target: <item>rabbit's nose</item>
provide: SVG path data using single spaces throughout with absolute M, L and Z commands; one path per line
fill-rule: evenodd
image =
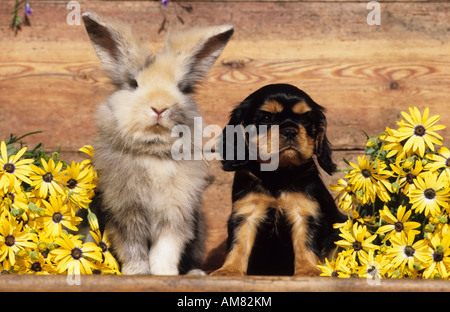
M 151 107 L 152 110 L 159 116 L 165 111 L 167 110 L 167 106 L 166 108 L 158 109 L 154 107 Z

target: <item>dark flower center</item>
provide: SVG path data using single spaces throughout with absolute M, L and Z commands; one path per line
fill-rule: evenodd
M 82 251 L 81 249 L 76 247 L 77 248 L 72 249 L 71 254 L 72 258 L 76 260 L 79 260 L 80 259 L 82 255 Z
M 52 182 L 53 181 L 53 177 L 52 173 L 49 172 L 47 173 L 43 176 L 43 180 L 48 183 Z
M 411 257 L 414 255 L 415 251 L 415 249 L 411 246 L 409 245 L 405 247 L 404 252 L 406 256 Z
M 352 247 L 355 251 L 359 251 L 362 250 L 362 244 L 360 242 L 356 241 L 354 243 L 353 241 Z
M 34 272 L 38 272 L 42 271 L 42 268 L 40 263 L 38 262 L 34 262 L 31 266 L 31 270 L 36 271 Z
M 63 214 L 61 212 L 58 212 L 54 213 L 52 217 L 52 221 L 55 223 L 59 223 L 61 222 L 63 218 Z
M 394 227 L 397 232 L 401 232 L 404 228 L 404 226 L 402 222 L 396 222 L 394 225 Z
M 371 177 L 371 173 L 370 170 L 366 169 L 363 169 L 361 173 L 362 173 L 363 176 L 367 178 Z
M 449 157 L 446 161 L 445 165 L 448 167 L 450 167 L 450 159 Z
M 67 187 L 70 189 L 74 189 L 77 185 L 78 182 L 74 179 L 69 179 L 67 183 Z
M 430 200 L 435 198 L 436 194 L 436 193 L 433 189 L 429 188 L 424 191 L 424 195 L 427 199 L 431 199 Z
M 9 236 L 6 236 L 5 240 L 5 244 L 10 247 L 14 245 L 15 244 L 15 240 L 14 236 L 11 235 L 7 235 Z
M 444 253 L 442 252 L 434 252 L 433 255 L 433 259 L 435 262 L 439 262 L 443 260 L 444 256 Z
M 3 168 L 3 170 L 4 170 L 9 173 L 13 173 L 15 171 L 15 167 L 14 164 L 8 163 L 6 163 Z
M 103 254 L 104 253 L 108 251 L 108 247 L 106 243 L 102 241 L 102 243 L 101 241 L 98 245 L 102 250 Z
M 419 125 L 415 127 L 414 134 L 417 136 L 423 136 L 425 134 L 426 130 L 422 125 Z
M 416 176 L 411 173 L 408 173 L 406 176 L 406 181 L 410 184 L 414 184 L 414 180 Z

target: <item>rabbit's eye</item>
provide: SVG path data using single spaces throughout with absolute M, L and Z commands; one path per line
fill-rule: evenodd
M 136 89 L 138 86 L 138 84 L 136 80 L 135 79 L 131 79 L 129 82 L 129 86 L 134 89 Z

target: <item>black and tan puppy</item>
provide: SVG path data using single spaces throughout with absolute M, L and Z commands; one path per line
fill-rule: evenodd
M 316 268 L 317 260 L 326 257 L 333 249 L 337 234 L 332 225 L 343 220 L 343 216 L 338 210 L 332 197 L 323 183 L 314 160 L 329 174 L 333 173 L 336 167 L 331 158 L 331 148 L 326 136 L 326 121 L 323 108 L 317 104 L 305 93 L 292 85 L 283 84 L 267 85 L 253 93 L 233 110 L 228 126 L 224 129 L 220 146 L 223 157 L 223 169 L 227 171 L 236 171 L 232 191 L 232 211 L 228 224 L 228 247 L 226 259 L 222 267 L 211 274 L 214 275 L 316 275 L 321 272 Z M 258 129 L 265 125 L 267 130 L 264 134 L 259 129 L 256 138 L 251 138 L 248 132 L 240 132 L 244 139 L 239 141 L 235 133 L 231 139 L 229 128 L 235 126 L 247 127 L 252 124 Z M 247 150 L 243 153 L 236 144 L 243 141 L 247 149 L 255 141 L 259 148 L 256 156 L 252 158 L 252 152 Z M 277 160 L 276 170 L 262 170 L 262 165 L 268 162 L 267 155 Z M 278 140 L 277 146 L 261 142 L 274 134 Z M 265 154 L 261 149 L 260 144 L 265 144 Z

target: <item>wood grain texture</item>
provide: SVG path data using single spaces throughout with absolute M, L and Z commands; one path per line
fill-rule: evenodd
M 450 3 L 443 1 L 411 1 L 393 2 L 381 1 L 381 26 L 367 26 L 366 19 L 368 12 L 365 1 L 237 2 L 201 2 L 188 2 L 194 8 L 190 14 L 172 4 L 162 10 L 168 19 L 167 30 L 230 23 L 236 27 L 234 36 L 198 90 L 196 98 L 206 122 L 222 126 L 226 124 L 230 111 L 250 93 L 268 83 L 292 83 L 304 90 L 317 102 L 327 108 L 328 136 L 335 150 L 334 159 L 339 162 L 343 157 L 354 160 L 365 144 L 362 129 L 371 135 L 378 135 L 387 126 L 395 128 L 395 122 L 409 106 L 430 107 L 431 114 L 441 114 L 440 124 L 450 125 L 449 95 L 450 91 Z M 26 139 L 30 146 L 42 141 L 49 151 L 62 147 L 64 159 L 79 160 L 82 156 L 76 151 L 83 145 L 92 143 L 96 130 L 94 122 L 96 107 L 114 89 L 99 68 L 99 63 L 83 26 L 70 26 L 66 23 L 67 1 L 59 0 L 33 1 L 32 27 L 25 27 L 15 36 L 9 28 L 11 1 L 0 1 L 0 138 L 8 138 L 10 133 L 21 134 L 42 129 L 46 132 Z M 212 269 L 219 267 L 223 259 L 227 220 L 231 206 L 231 188 L 232 174 L 223 172 L 216 161 L 209 166 L 216 180 L 204 195 L 204 205 L 209 227 L 205 268 Z M 140 41 L 153 50 L 161 49 L 165 34 L 157 34 L 163 19 L 158 1 L 80 1 L 82 12 L 92 10 L 102 14 L 119 18 L 131 24 Z M 445 146 L 450 146 L 450 127 L 442 131 Z M 182 15 L 185 25 L 177 21 L 176 14 Z M 337 181 L 337 177 L 326 178 L 327 182 Z
M 447 280 L 423 280 L 419 281 L 410 279 L 382 279 L 379 285 L 370 284 L 364 279 L 343 279 L 333 278 L 269 277 L 258 276 L 241 278 L 229 277 L 198 277 L 194 276 L 172 277 L 136 276 L 81 275 L 80 280 L 80 285 L 70 285 L 67 281 L 67 276 L 18 275 L 8 276 L 3 275 L 0 281 L 0 292 L 94 292 L 195 292 L 277 292 L 350 292 L 354 291 L 363 292 L 450 292 L 450 286 Z M 277 302 L 272 302 L 272 306 L 277 306 Z M 249 293 L 248 296 L 254 296 Z

